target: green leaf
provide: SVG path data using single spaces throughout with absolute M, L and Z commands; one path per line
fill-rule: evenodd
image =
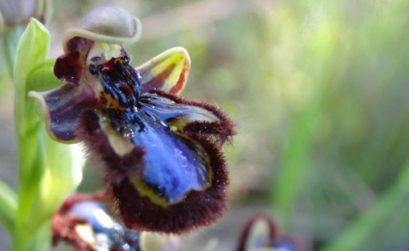
M 43 62 L 43 63 L 38 65 L 33 69 L 31 71 L 28 75 L 27 80 L 27 90 L 32 91 L 44 91 L 49 90 L 61 85 L 62 83 L 61 81 L 56 78 L 53 72 L 55 61 L 54 59 L 48 59 L 48 60 Z M 28 100 L 31 101 L 31 99 Z
M 8 187 L 1 179 L 0 182 L 0 222 L 11 234 L 14 228 L 14 220 L 17 207 L 17 198 L 15 192 Z
M 17 48 L 14 69 L 15 99 L 15 116 L 17 131 L 18 135 L 23 135 L 26 130 L 30 130 L 29 128 L 33 126 L 32 124 L 37 122 L 39 120 L 29 121 L 25 121 L 29 116 L 31 111 L 27 111 L 26 107 L 27 95 L 28 90 L 26 84 L 28 74 L 37 66 L 45 62 L 48 54 L 50 43 L 50 36 L 46 28 L 38 21 L 32 18 L 31 21 L 22 35 L 19 41 Z
M 19 144 L 19 197 L 18 218 L 20 222 L 32 207 L 33 201 L 38 190 L 38 184 L 44 170 L 45 157 L 44 152 L 44 140 L 41 135 L 41 124 L 39 119 L 34 112 L 34 102 L 27 103 L 27 88 L 26 84 L 27 76 L 35 67 L 45 61 L 49 50 L 49 34 L 47 30 L 41 23 L 33 18 L 20 38 L 17 48 L 15 60 L 14 71 L 15 99 L 15 120 L 16 128 Z
M 41 224 L 60 206 L 67 194 L 77 188 L 82 179 L 82 169 L 85 159 L 80 145 L 64 145 L 55 141 L 43 130 L 43 134 L 45 141 L 45 162 L 44 171 L 38 186 L 39 190 L 33 207 L 37 210 L 31 210 L 31 213 L 26 217 L 32 225 L 36 226 Z M 42 212 L 39 215 L 38 211 Z
M 53 76 L 54 60 L 47 59 L 50 40 L 48 31 L 43 25 L 33 18 L 28 25 L 19 42 L 17 50 L 14 79 L 16 90 L 15 110 L 16 124 L 19 143 L 19 187 L 18 210 L 17 218 L 19 225 L 34 231 L 45 222 L 58 207 L 67 194 L 76 188 L 81 180 L 82 172 L 81 168 L 83 163 L 82 156 L 78 151 L 73 153 L 72 146 L 62 144 L 52 140 L 46 131 L 44 123 L 38 113 L 38 103 L 27 95 L 30 90 L 43 91 L 63 84 Z

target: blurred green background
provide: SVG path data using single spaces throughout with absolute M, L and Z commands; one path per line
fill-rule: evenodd
M 350 0 L 344 1 L 270 0 L 254 0 L 141 1 L 121 0 L 115 3 L 126 8 L 141 18 L 144 29 L 141 41 L 127 47 L 129 54 L 133 55 L 133 64 L 137 65 L 173 46 L 183 46 L 189 51 L 192 59 L 192 71 L 183 96 L 217 104 L 231 116 L 237 125 L 237 134 L 232 144 L 225 147 L 231 180 L 229 190 L 231 206 L 225 218 L 218 224 L 186 238 L 202 244 L 212 238 L 219 238 L 219 250 L 231 250 L 241 224 L 254 212 L 264 211 L 273 214 L 282 233 L 287 233 L 301 241 L 308 250 L 373 250 L 409 250 L 409 45 L 409 2 L 404 0 Z M 13 135 L 12 94 L 6 84 L 0 87 L 0 177 L 12 185 L 16 183 L 15 145 Z M 109 1 L 72 1 L 54 0 L 54 16 L 48 25 L 53 39 L 52 57 L 62 54 L 61 38 L 65 29 L 74 26 L 92 7 Z M 96 168 L 86 168 L 87 176 L 81 190 L 87 191 L 94 186 Z M 0 230 L 0 247 L 8 247 L 8 237 Z M 2 73 L 3 82 L 7 81 Z

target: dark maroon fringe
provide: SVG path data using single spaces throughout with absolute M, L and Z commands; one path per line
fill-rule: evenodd
M 204 137 L 189 135 L 201 143 L 210 155 L 210 164 L 213 174 L 213 179 L 209 187 L 203 191 L 191 191 L 184 200 L 178 203 L 164 207 L 153 203 L 149 198 L 142 196 L 138 192 L 128 179 L 118 184 L 112 184 L 112 192 L 122 216 L 123 220 L 127 227 L 141 231 L 153 231 L 169 233 L 176 233 L 185 232 L 201 226 L 209 225 L 213 223 L 222 216 L 226 208 L 226 187 L 228 183 L 228 176 L 223 157 L 218 148 L 211 142 Z
M 235 135 L 234 124 L 227 116 L 224 112 L 217 107 L 208 103 L 204 102 L 191 100 L 180 97 L 163 91 L 157 90 L 152 90 L 151 92 L 172 100 L 173 101 L 179 104 L 191 105 L 200 107 L 210 111 L 218 117 L 220 121 L 218 122 L 193 122 L 186 125 L 183 130 L 186 132 L 198 133 L 208 137 L 210 139 L 214 138 L 209 136 L 213 134 L 216 138 L 216 143 L 223 144 L 227 141 L 231 140 L 232 136 Z
M 198 133 L 188 132 L 188 136 L 194 140 L 198 141 L 205 149 L 209 155 L 211 169 L 213 174 L 210 186 L 203 191 L 191 191 L 182 202 L 165 207 L 155 204 L 147 197 L 141 195 L 128 178 L 133 176 L 135 171 L 142 170 L 143 152 L 140 148 L 136 148 L 130 153 L 122 157 L 118 156 L 113 150 L 105 134 L 99 126 L 97 115 L 92 111 L 82 113 L 80 120 L 79 135 L 85 142 L 89 150 L 95 154 L 105 166 L 108 173 L 106 179 L 110 184 L 112 191 L 112 196 L 126 226 L 139 231 L 144 230 L 171 233 L 178 233 L 190 230 L 193 228 L 211 224 L 222 215 L 226 208 L 226 187 L 228 183 L 228 176 L 224 159 L 220 151 L 219 147 L 206 137 Z
M 239 237 L 236 249 L 236 251 L 246 251 L 245 248 L 247 244 L 248 238 L 251 230 L 254 224 L 257 220 L 262 220 L 266 221 L 269 227 L 269 240 L 268 247 L 273 247 L 274 242 L 276 241 L 277 235 L 277 231 L 276 226 L 273 220 L 269 215 L 262 213 L 258 213 L 254 215 L 244 224 L 244 225 L 240 234 Z
M 91 48 L 94 42 L 88 39 L 83 38 L 79 37 L 75 37 L 70 39 L 67 43 L 67 50 L 64 55 L 58 57 L 54 66 L 54 74 L 58 79 L 67 81 L 73 83 L 78 84 L 82 75 L 83 71 L 89 69 L 84 69 L 86 64 L 86 59 Z

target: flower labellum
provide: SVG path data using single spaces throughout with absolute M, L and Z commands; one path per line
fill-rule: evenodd
M 84 20 L 105 20 L 101 25 L 109 24 L 107 28 L 99 27 L 98 23 L 86 21 L 81 28 L 68 31 L 65 39 L 64 54 L 57 59 L 54 70 L 56 76 L 66 83 L 62 87 L 42 93 L 31 92 L 30 95 L 39 99 L 45 107 L 45 114 L 50 134 L 57 140 L 68 143 L 82 141 L 86 144 L 88 151 L 104 166 L 110 194 L 125 224 L 133 229 L 166 232 L 181 232 L 214 222 L 223 212 L 226 206 L 226 196 L 225 191 L 228 180 L 225 164 L 220 147 L 234 135 L 233 124 L 218 107 L 205 103 L 186 99 L 178 96 L 186 84 L 190 67 L 190 60 L 186 50 L 179 47 L 173 48 L 157 56 L 141 66 L 134 68 L 130 63 L 130 57 L 119 43 L 134 41 L 140 30 L 139 22 L 122 9 L 105 7 L 100 11 L 94 11 Z M 118 22 L 119 26 L 128 26 L 119 28 L 109 22 Z

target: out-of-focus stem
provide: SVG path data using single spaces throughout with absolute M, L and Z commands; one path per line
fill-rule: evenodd
M 18 27 L 11 28 L 7 31 L 6 31 L 4 35 L 3 47 L 5 57 L 5 61 L 7 66 L 8 72 L 12 77 L 13 75 L 15 61 L 15 58 L 17 47 L 18 42 L 20 37 L 24 31 L 24 27 L 22 26 L 16 26 Z

